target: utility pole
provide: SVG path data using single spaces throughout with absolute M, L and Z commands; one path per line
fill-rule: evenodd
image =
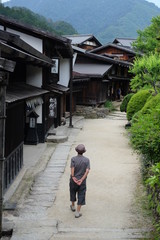
M 73 98 L 72 100 L 73 96 L 73 56 L 70 61 L 70 116 L 69 127 L 72 128 L 73 127 L 72 122 L 72 102 Z
M 6 90 L 8 82 L 9 76 L 9 72 L 6 71 L 8 71 L 13 72 L 15 67 L 15 62 L 5 59 L 0 57 L 0 239 L 2 236 L 2 226 L 3 208 L 3 197 L 4 179 L 4 170 L 5 152 L 5 130 L 6 112 Z

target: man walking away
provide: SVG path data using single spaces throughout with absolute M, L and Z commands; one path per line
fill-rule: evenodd
M 86 152 L 85 146 L 83 144 L 79 144 L 75 149 L 77 152 L 77 156 L 71 158 L 71 163 L 70 167 L 71 167 L 70 186 L 70 200 L 72 203 L 70 207 L 73 212 L 76 211 L 75 216 L 75 218 L 78 218 L 82 216 L 82 215 L 80 212 L 82 204 L 83 205 L 85 205 L 86 186 L 86 182 L 87 176 L 89 172 L 90 168 L 90 160 L 82 154 Z M 77 212 L 75 206 L 76 199 L 76 195 L 78 199 L 77 206 Z

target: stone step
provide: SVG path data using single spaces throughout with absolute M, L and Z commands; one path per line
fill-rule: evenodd
M 116 111 L 114 112 L 109 113 L 112 115 L 117 115 L 126 116 L 126 113 L 118 111 Z
M 116 116 L 118 117 L 112 116 L 107 116 L 107 119 L 116 120 L 128 120 L 124 117 Z
M 59 227 L 58 229 L 58 233 L 54 235 L 54 238 L 52 239 L 59 239 L 63 240 L 67 239 L 72 240 L 79 240 L 83 239 L 87 240 L 91 239 L 93 240 L 97 240 L 101 239 L 101 240 L 105 239 L 105 240 L 109 239 L 110 240 L 115 239 L 113 240 L 118 239 L 125 240 L 125 239 L 129 240 L 134 239 L 140 240 L 141 239 L 151 239 L 150 236 L 150 230 L 146 229 L 112 229 L 92 228 L 65 228 Z
M 46 140 L 47 142 L 58 143 L 63 143 L 67 141 L 68 140 L 68 136 L 62 135 L 63 136 L 58 135 L 60 136 L 54 135 L 49 135 Z
M 126 115 L 127 114 L 119 111 L 114 111 L 116 112 L 111 112 L 108 116 L 107 114 L 107 119 L 118 120 L 127 120 Z
M 57 225 L 58 225 L 57 221 L 53 219 L 43 218 L 44 217 L 35 219 L 30 216 L 30 220 L 29 218 L 27 222 L 27 219 L 21 218 L 17 219 L 16 225 L 16 229 L 14 226 L 14 230 L 12 235 L 11 240 L 34 240 L 46 240 L 51 239 L 52 235 L 57 233 Z

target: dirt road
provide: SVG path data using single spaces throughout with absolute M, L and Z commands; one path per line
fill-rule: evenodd
M 138 158 L 129 145 L 127 133 L 124 127 L 126 121 L 125 119 L 111 118 L 106 119 L 90 120 L 85 120 L 83 129 L 76 139 L 69 156 L 65 172 L 62 177 L 57 195 L 56 200 L 53 206 L 49 211 L 49 216 L 59 220 L 58 229 L 58 233 L 51 239 L 77 239 L 75 240 L 84 239 L 146 239 L 145 234 L 151 227 L 150 219 L 146 216 L 143 216 L 143 211 L 138 203 L 143 194 L 140 176 L 140 163 Z M 76 154 L 74 148 L 78 143 L 82 143 L 86 146 L 87 152 L 84 154 L 90 159 L 91 165 L 91 170 L 88 176 L 87 183 L 87 187 L 86 206 L 82 207 L 82 217 L 75 220 L 74 213 L 70 211 L 69 192 L 70 158 Z

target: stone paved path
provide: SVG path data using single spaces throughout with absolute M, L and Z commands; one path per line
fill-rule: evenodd
M 80 132 L 71 150 L 65 172 L 61 179 L 60 184 L 53 207 L 49 211 L 49 216 L 57 219 L 59 223 L 57 227 L 58 231 L 51 239 L 71 240 L 90 239 L 96 240 L 101 239 L 150 239 L 149 234 L 151 226 L 150 219 L 144 217 L 141 208 L 136 204 L 137 198 L 137 193 L 140 183 L 140 164 L 136 154 L 134 154 L 128 143 L 128 138 L 124 127 L 127 121 L 124 113 L 114 112 L 105 119 L 91 120 L 86 120 L 84 126 L 83 131 Z M 82 208 L 82 217 L 79 219 L 75 219 L 74 214 L 70 211 L 69 202 L 68 182 L 70 170 L 70 158 L 76 154 L 74 148 L 78 143 L 84 143 L 88 152 L 84 154 L 89 157 L 91 161 L 91 170 L 88 178 L 87 205 Z M 142 193 L 138 191 L 138 195 Z
M 29 196 L 19 210 L 18 216 L 12 217 L 15 224 L 14 232 L 11 240 L 47 240 L 64 239 L 72 240 L 91 239 L 95 240 L 102 239 L 152 239 L 148 237 L 151 226 L 150 219 L 143 216 L 141 209 L 135 202 L 137 188 L 140 184 L 140 166 L 138 158 L 132 151 L 128 144 L 128 139 L 123 125 L 127 122 L 124 114 L 118 115 L 115 113 L 105 119 L 91 120 L 85 120 L 84 129 L 80 131 L 81 127 L 73 128 L 67 142 L 58 144 L 45 170 L 38 174 L 32 187 Z M 75 155 L 75 146 L 80 143 L 85 143 L 87 150 L 86 155 L 91 159 L 91 171 L 88 178 L 87 205 L 81 209 L 83 216 L 79 219 L 75 219 L 74 215 L 70 210 L 68 186 L 70 170 L 70 160 L 71 156 Z
M 23 203 L 19 207 L 17 216 L 13 216 L 11 220 L 13 221 L 15 226 L 13 234 L 11 238 L 13 240 L 49 240 L 53 234 L 57 232 L 57 225 L 58 223 L 56 219 L 50 218 L 48 216 L 48 211 L 47 213 L 48 208 L 51 208 L 56 198 L 56 194 L 59 184 L 60 178 L 64 172 L 68 156 L 68 155 L 78 133 L 82 127 L 82 121 L 76 123 L 76 127 L 72 129 L 68 130 L 69 138 L 67 142 L 57 144 L 56 148 L 53 146 L 55 149 L 51 158 L 44 171 L 40 172 L 36 177 L 33 185 L 30 190 L 30 194 Z

